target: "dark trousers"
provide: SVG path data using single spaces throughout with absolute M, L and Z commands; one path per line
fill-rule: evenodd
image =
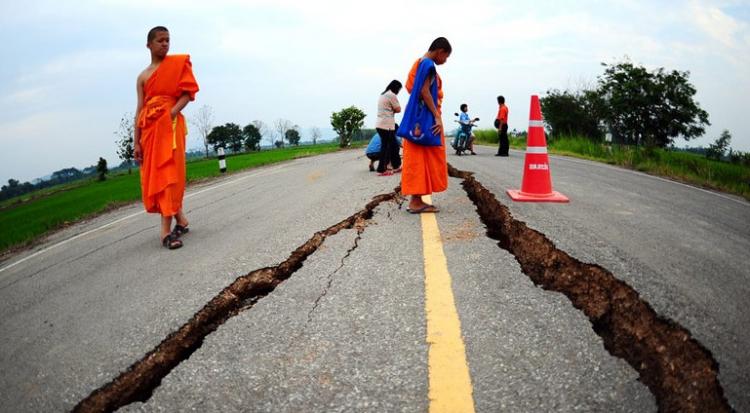
M 401 166 L 401 159 L 399 153 L 399 146 L 396 139 L 395 130 L 386 130 L 378 128 L 376 130 L 380 137 L 381 141 L 381 149 L 379 162 L 377 168 L 377 172 L 385 172 L 389 163 L 395 170 Z
M 507 131 L 508 131 L 508 127 L 507 123 L 502 125 L 502 126 L 498 131 L 499 142 L 498 155 L 509 155 L 509 143 Z

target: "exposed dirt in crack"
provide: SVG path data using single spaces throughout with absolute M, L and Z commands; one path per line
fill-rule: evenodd
M 576 308 L 582 311 L 591 321 L 593 329 L 603 340 L 604 345 L 611 355 L 625 359 L 640 375 L 640 380 L 646 384 L 656 399 L 660 412 L 732 412 L 718 379 L 719 367 L 711 353 L 693 337 L 688 330 L 675 322 L 658 315 L 648 303 L 631 287 L 600 266 L 581 262 L 557 248 L 547 237 L 514 218 L 507 207 L 501 203 L 468 172 L 459 170 L 449 165 L 449 176 L 463 179 L 462 186 L 475 205 L 489 237 L 499 241 L 498 245 L 513 254 L 525 274 L 536 284 L 544 289 L 564 293 Z
M 312 237 L 293 252 L 288 259 L 276 266 L 258 269 L 238 278 L 210 301 L 178 330 L 170 334 L 154 349 L 109 383 L 94 391 L 74 407 L 73 412 L 109 412 L 136 401 L 146 402 L 166 375 L 201 346 L 206 336 L 212 333 L 227 320 L 240 312 L 253 306 L 257 301 L 271 292 L 281 283 L 302 267 L 304 261 L 320 247 L 327 237 L 334 235 L 342 230 L 356 228 L 359 236 L 374 213 L 374 209 L 382 203 L 390 201 L 400 202 L 400 186 L 393 192 L 376 196 L 361 210 L 324 230 L 315 233 Z

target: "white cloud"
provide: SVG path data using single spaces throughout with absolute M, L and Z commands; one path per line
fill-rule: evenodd
M 147 65 L 142 60 L 142 54 L 137 56 L 135 51 L 118 49 L 92 50 L 79 51 L 57 57 L 30 69 L 25 73 L 3 85 L 0 90 L 5 90 L 6 95 L 0 99 L 0 122 L 12 122 L 19 119 L 64 111 L 92 111 L 88 114 L 96 123 L 107 115 L 103 111 L 113 106 L 113 101 L 127 99 L 129 106 L 134 106 L 135 96 L 135 79 L 139 70 Z M 79 130 L 90 127 L 86 122 L 71 126 Z M 127 90 L 127 96 L 123 95 L 123 90 Z
M 692 14 L 692 19 L 703 32 L 720 43 L 724 46 L 730 48 L 738 47 L 737 36 L 742 30 L 745 25 L 741 25 L 737 20 L 726 14 L 719 8 L 715 6 L 710 6 L 697 1 L 693 1 L 690 7 Z

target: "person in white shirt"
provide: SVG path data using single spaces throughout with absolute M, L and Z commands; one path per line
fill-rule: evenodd
M 380 176 L 387 176 L 401 171 L 401 159 L 399 155 L 399 146 L 396 140 L 395 117 L 395 113 L 401 112 L 401 108 L 397 96 L 403 86 L 399 80 L 392 80 L 378 99 L 378 108 L 376 124 L 376 130 L 381 139 L 381 150 L 377 170 Z

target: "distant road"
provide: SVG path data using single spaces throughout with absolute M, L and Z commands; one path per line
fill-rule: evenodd
M 284 262 L 297 247 L 305 245 L 317 233 L 360 211 L 375 195 L 391 193 L 400 177 L 378 177 L 366 170 L 367 161 L 359 150 L 308 158 L 236 174 L 189 189 L 185 204 L 192 226 L 182 249 L 170 252 L 159 245 L 156 216 L 143 214 L 139 205 L 124 208 L 54 234 L 47 242 L 0 265 L 0 406 L 14 412 L 66 411 L 132 365 L 180 327 L 237 277 Z M 431 372 L 437 367 L 428 362 L 425 274 L 421 217 L 408 214 L 396 202 L 382 202 L 369 220 L 329 236 L 285 282 L 207 335 L 199 348 L 163 378 L 146 402 L 127 405 L 122 411 L 427 411 Z M 512 204 L 504 190 L 520 187 L 524 153 L 512 151 L 510 158 L 495 158 L 490 148 L 479 147 L 480 156 L 448 157 L 453 166 L 470 172 L 521 220 L 553 241 L 558 248 L 585 262 L 598 264 L 635 289 L 660 314 L 686 327 L 720 364 L 720 380 L 727 398 L 737 411 L 750 411 L 750 334 L 748 330 L 750 285 L 750 204 L 741 199 L 597 163 L 556 156 L 550 157 L 554 187 L 572 199 L 570 204 Z M 626 362 L 609 354 L 587 320 L 563 295 L 537 288 L 521 270 L 516 260 L 489 238 L 458 179 L 451 179 L 449 190 L 432 198 L 442 211 L 435 216 L 451 282 L 439 292 L 453 295 L 470 381 L 471 400 L 477 411 L 656 411 L 655 399 Z

